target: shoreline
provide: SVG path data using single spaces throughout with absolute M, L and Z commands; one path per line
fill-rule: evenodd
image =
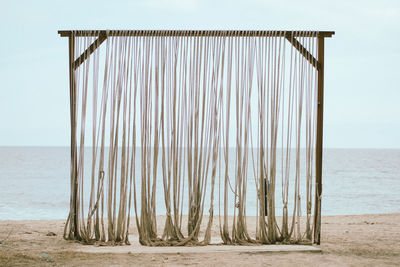
M 0 224 L 3 222 L 54 222 L 61 221 L 65 222 L 67 219 L 68 215 L 66 215 L 64 220 L 63 218 L 59 219 L 1 219 L 0 217 Z M 385 213 L 375 213 L 355 214 L 341 214 L 329 215 L 325 215 L 321 216 L 324 218 L 335 217 L 358 216 L 365 216 L 396 215 L 400 215 L 400 212 L 389 212 Z M 133 219 L 136 217 L 132 216 L 131 217 L 131 224 L 135 223 Z M 252 218 L 256 216 L 248 215 L 247 216 L 248 218 Z M 219 216 L 214 214 L 214 221 L 216 217 L 217 219 L 218 217 Z M 163 217 L 166 215 L 157 215 L 157 217 Z M 208 214 L 204 214 L 203 216 L 208 218 Z M 276 218 L 280 218 L 282 216 L 276 216 Z M 187 216 L 187 214 L 183 214 L 183 216 Z M 228 215 L 228 217 L 233 217 L 230 215 Z M 301 216 L 302 219 L 305 216 Z M 104 217 L 105 220 L 108 217 Z M 221 215 L 222 219 L 223 215 Z
M 151 253 L 135 253 L 134 248 L 127 252 L 113 253 L 97 253 L 85 252 L 90 246 L 71 241 L 64 240 L 62 236 L 65 220 L 0 220 L 0 266 L 28 265 L 38 266 L 49 265 L 53 266 L 66 265 L 70 266 L 85 265 L 89 266 L 102 265 L 120 265 L 124 266 L 133 265 L 157 266 L 182 265 L 202 265 L 211 266 L 228 264 L 234 266 L 261 266 L 270 265 L 275 266 L 304 265 L 321 266 L 344 265 L 378 265 L 397 266 L 400 260 L 400 212 L 390 214 L 344 215 L 336 215 L 322 216 L 322 227 L 320 253 L 296 252 L 241 252 L 237 251 L 219 252 L 207 250 L 203 253 Z M 218 219 L 214 219 L 213 236 L 219 236 Z M 137 237 L 136 224 L 132 224 L 130 234 Z M 125 245 L 113 247 L 113 251 L 121 249 L 127 251 L 127 247 L 134 247 Z M 254 222 L 254 218 L 248 218 L 250 228 Z M 51 232 L 55 233 L 55 236 L 47 235 Z M 162 220 L 161 215 L 157 218 Z

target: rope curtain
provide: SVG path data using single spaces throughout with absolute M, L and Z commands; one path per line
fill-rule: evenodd
M 129 230 L 133 220 L 138 231 L 140 244 L 148 246 L 208 245 L 214 237 L 212 227 L 216 219 L 223 244 L 248 245 L 284 243 L 290 244 L 311 243 L 314 225 L 312 211 L 315 194 L 315 151 L 318 71 L 313 65 L 311 55 L 318 55 L 317 31 L 306 37 L 300 32 L 292 32 L 289 43 L 283 31 L 268 32 L 267 36 L 236 36 L 227 34 L 199 35 L 142 35 L 108 36 L 103 46 L 91 52 L 87 47 L 100 41 L 93 33 L 74 31 L 71 36 L 74 40 L 74 60 L 86 52 L 86 60 L 73 70 L 74 82 L 71 97 L 71 126 L 75 141 L 71 145 L 71 187 L 70 212 L 64 229 L 64 238 L 78 240 L 86 243 L 129 244 Z M 291 45 L 296 40 L 310 52 L 309 59 Z M 248 216 L 256 216 L 256 229 L 249 229 Z M 159 215 L 165 215 L 163 231 L 159 232 Z

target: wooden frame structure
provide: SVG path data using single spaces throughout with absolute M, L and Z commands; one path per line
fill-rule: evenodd
M 61 37 L 68 37 L 69 41 L 69 72 L 70 94 L 71 143 L 71 181 L 74 181 L 71 191 L 73 200 L 76 199 L 78 185 L 77 174 L 77 165 L 76 156 L 77 152 L 76 133 L 76 88 L 74 72 L 109 36 L 219 36 L 242 37 L 267 37 L 271 36 L 278 37 L 284 37 L 318 70 L 318 99 L 317 122 L 316 145 L 316 174 L 314 216 L 314 243 L 320 245 L 321 204 L 322 188 L 322 168 L 323 146 L 323 118 L 324 96 L 324 44 L 325 38 L 329 38 L 336 33 L 332 31 L 319 31 L 317 34 L 318 42 L 318 55 L 312 55 L 300 42 L 296 40 L 296 37 L 315 37 L 315 31 L 252 31 L 232 30 L 228 31 L 210 30 L 85 30 L 81 31 L 63 30 L 58 31 Z M 75 60 L 75 37 L 82 37 L 85 36 L 99 37 Z M 78 217 L 76 213 L 78 209 L 76 201 L 72 205 L 75 211 L 72 215 L 73 226 L 76 228 L 78 224 Z

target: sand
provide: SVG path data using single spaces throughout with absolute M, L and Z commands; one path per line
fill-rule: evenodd
M 322 242 L 320 248 L 322 252 L 268 252 L 256 250 L 244 250 L 216 251 L 209 248 L 203 252 L 195 252 L 182 250 L 163 253 L 144 252 L 137 249 L 138 244 L 133 244 L 130 248 L 124 247 L 103 248 L 95 247 L 64 240 L 62 236 L 64 220 L 46 221 L 42 220 L 32 221 L 0 221 L 0 266 L 66 266 L 136 266 L 164 266 L 187 265 L 216 266 L 291 266 L 295 265 L 328 266 L 400 266 L 400 214 L 383 214 L 381 215 L 323 216 L 322 221 Z M 133 240 L 137 239 L 137 231 L 132 227 Z M 254 224 L 254 218 L 249 218 L 249 228 Z M 56 236 L 47 234 L 54 232 Z M 219 228 L 214 227 L 213 233 Z

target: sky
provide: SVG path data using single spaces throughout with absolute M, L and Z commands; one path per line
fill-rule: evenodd
M 57 30 L 90 29 L 167 29 L 260 30 L 315 30 L 336 31 L 334 37 L 325 40 L 325 96 L 324 119 L 324 148 L 400 148 L 400 25 L 400 0 L 327 1 L 317 0 L 290 1 L 248 0 L 192 0 L 102 1 L 12 0 L 0 0 L 0 146 L 69 146 L 69 136 L 68 39 L 59 37 Z

